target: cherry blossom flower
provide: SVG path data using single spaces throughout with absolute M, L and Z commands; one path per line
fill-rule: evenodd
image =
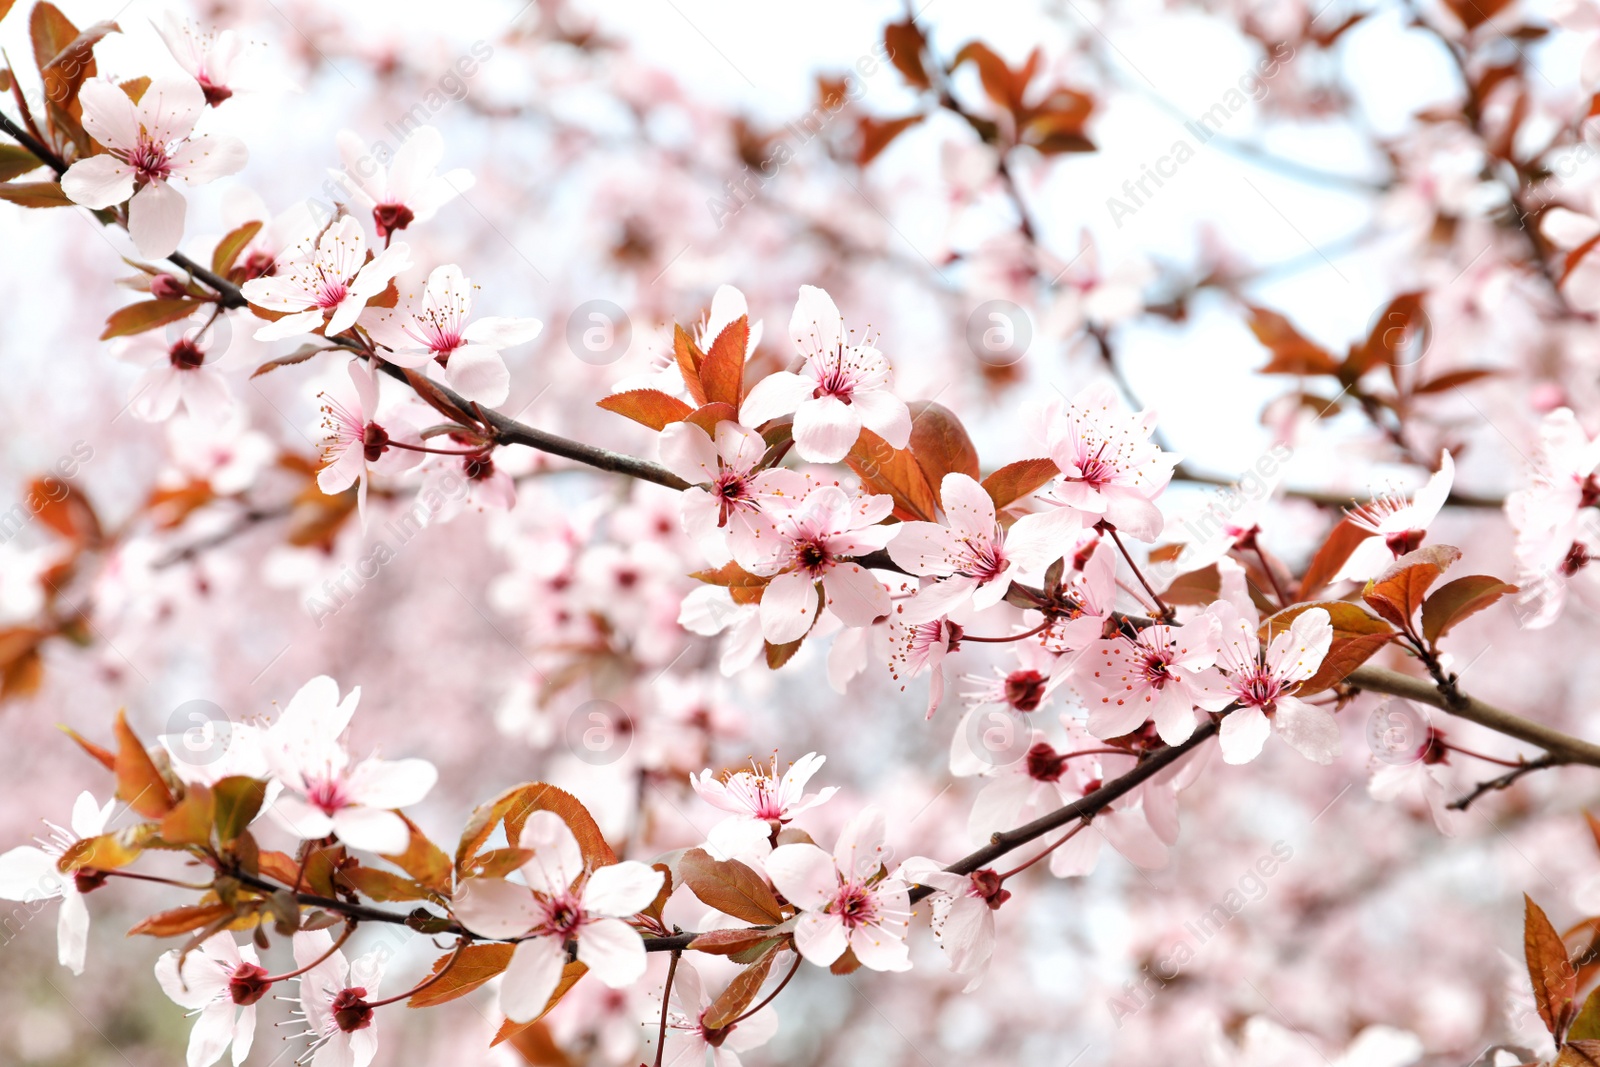
M 905 689 L 905 683 L 927 669 L 930 673 L 930 684 L 926 718 L 931 719 L 942 702 L 947 683 L 942 664 L 946 656 L 960 643 L 961 627 L 945 618 L 939 616 L 920 623 L 906 618 L 901 605 L 897 605 L 889 620 L 890 648 L 889 664 L 891 676 Z
M 1258 621 L 1253 610 L 1242 611 L 1226 601 L 1212 606 L 1219 620 L 1221 644 L 1217 664 L 1227 675 L 1227 695 L 1240 706 L 1223 718 L 1219 741 L 1225 763 L 1240 764 L 1255 760 L 1269 734 L 1276 728 L 1286 742 L 1307 758 L 1324 765 L 1339 753 L 1339 729 L 1331 713 L 1293 696 L 1300 684 L 1314 675 L 1331 646 L 1333 631 L 1330 615 L 1324 608 L 1311 608 L 1296 616 L 1287 629 L 1273 636 L 1264 655 L 1257 635 Z
M 1071 544 L 1069 566 L 1063 575 L 1063 592 L 1077 606 L 1075 612 L 1064 622 L 1057 621 L 1044 635 L 1045 646 L 1057 651 L 1073 651 L 1085 649 L 1105 635 L 1105 621 L 1113 611 L 1117 595 L 1116 575 L 1117 551 L 1111 544 L 1091 531 L 1085 531 Z
M 848 345 L 841 316 L 831 297 L 818 287 L 802 286 L 790 327 L 791 338 L 806 361 L 801 373 L 783 371 L 765 377 L 750 390 L 740 409 L 740 424 L 757 427 L 770 420 L 793 412 L 795 449 L 802 458 L 815 462 L 838 462 L 848 453 L 865 427 L 896 448 L 906 448 L 912 424 L 906 404 L 891 392 L 889 363 L 871 343 Z
M 174 415 L 181 404 L 190 417 L 211 424 L 222 422 L 232 414 L 234 407 L 232 395 L 225 380 L 209 357 L 208 346 L 201 335 L 192 339 L 187 333 L 173 342 L 155 330 L 128 339 L 119 352 L 119 358 L 145 368 L 136 383 L 128 410 L 141 421 L 164 422 Z
M 1053 336 L 1070 337 L 1086 326 L 1102 328 L 1113 325 L 1138 313 L 1143 309 L 1143 290 L 1156 276 L 1150 265 L 1141 259 L 1125 260 L 1108 271 L 1101 272 L 1099 252 L 1092 237 L 1086 231 L 1080 236 L 1079 253 L 1058 274 L 1054 281 L 1056 296 L 1044 314 L 1045 329 Z
M 971 977 L 963 992 L 972 992 L 980 985 L 989 965 L 995 944 L 995 913 L 1012 895 L 995 869 L 985 868 L 965 875 L 945 872 L 940 865 L 924 857 L 911 857 L 898 872 L 911 883 L 932 887 L 930 927 L 953 972 Z
M 1151 719 L 1164 743 L 1179 745 L 1192 734 L 1195 724 L 1194 707 L 1218 712 L 1231 699 L 1222 689 L 1224 682 L 1213 668 L 1219 652 L 1219 624 L 1214 616 L 1202 615 L 1179 627 L 1156 623 L 1140 631 L 1134 639 L 1123 636 L 1096 642 L 1076 665 L 1072 676 L 1085 693 L 1090 713 L 1087 730 L 1097 738 L 1116 738 L 1132 732 Z
M 777 889 L 801 911 L 794 931 L 796 947 L 804 958 L 819 966 L 830 966 L 849 949 L 864 967 L 879 971 L 904 971 L 911 967 L 906 940 L 910 917 L 909 886 L 899 876 L 883 876 L 886 830 L 883 814 L 870 806 L 860 811 L 842 830 L 831 855 L 812 843 L 795 843 L 778 846 L 766 860 L 765 869 Z
M 1003 766 L 991 766 L 992 779 L 979 793 L 969 814 L 968 831 L 974 841 L 987 841 L 994 832 L 1013 829 L 1064 804 L 1077 800 L 1134 766 L 1133 756 L 1077 755 L 1105 747 L 1087 734 L 1079 721 L 1063 714 L 1059 720 L 1068 740 L 1065 748 L 1056 748 L 1041 729 L 1031 729 L 1024 754 Z M 1011 856 L 1020 866 L 1050 849 L 1050 871 L 1060 878 L 1086 875 L 1096 867 L 1102 841 L 1108 841 L 1129 860 L 1144 868 L 1159 868 L 1166 863 L 1166 847 L 1138 807 L 1140 797 L 1126 796 L 1095 817 L 1092 827 L 1078 832 L 1061 844 L 1065 833 L 1040 839 L 1015 851 Z
M 343 194 L 343 202 L 357 204 L 371 211 L 378 236 L 387 241 L 395 231 L 432 218 L 442 206 L 473 187 L 476 178 L 467 170 L 459 168 L 438 176 L 435 172 L 444 154 L 443 138 L 435 127 L 421 125 L 400 146 L 386 165 L 377 157 L 377 149 L 369 148 L 354 131 L 342 131 L 337 138 L 343 168 L 329 171 Z
M 408 246 L 396 242 L 368 260 L 365 236 L 358 222 L 344 215 L 331 224 L 314 240 L 305 238 L 277 263 L 273 274 L 246 281 L 241 289 L 251 304 L 288 315 L 260 327 L 254 335 L 257 340 L 267 341 L 318 331 L 330 338 L 352 327 L 369 300 L 380 295 L 396 275 L 410 266 Z
M 1418 548 L 1423 541 L 1427 527 L 1439 513 L 1451 491 L 1454 474 L 1453 459 L 1448 451 L 1443 451 L 1440 468 L 1410 501 L 1392 490 L 1376 493 L 1370 502 L 1349 512 L 1350 521 L 1369 535 L 1358 544 L 1336 575 L 1336 580 L 1366 581 L 1376 576 L 1399 557 Z
M 650 905 L 663 884 L 663 874 L 638 861 L 627 861 L 587 871 L 578 842 L 567 824 L 551 811 L 534 811 L 519 834 L 518 846 L 534 854 L 521 868 L 526 885 L 485 878 L 465 879 L 452 905 L 458 921 L 477 934 L 497 938 L 519 938 L 499 991 L 501 1011 L 512 1021 L 527 1022 L 542 1012 L 558 983 L 567 958 L 567 942 L 577 941 L 577 959 L 608 987 L 623 988 L 638 980 L 646 970 L 647 958 L 641 935 L 623 920 Z
M 768 448 L 761 434 L 726 419 L 715 427 L 715 440 L 696 424 L 685 422 L 670 423 L 657 437 L 661 463 L 693 485 L 680 495 L 684 529 L 714 565 L 722 565 L 732 558 L 726 545 L 729 522 L 748 524 L 763 517 L 771 509 L 793 508 L 815 484 L 804 475 L 784 467 L 756 471 Z
M 206 101 L 200 86 L 190 78 L 157 78 L 148 85 L 137 105 L 114 81 L 95 79 L 86 80 L 79 94 L 84 128 L 107 149 L 104 153 L 77 160 L 60 179 L 63 193 L 74 202 L 97 211 L 128 201 L 128 231 L 141 255 L 162 259 L 176 250 L 182 237 L 186 212 L 186 200 L 169 182 L 176 177 L 197 186 L 240 171 L 248 160 L 244 143 L 232 137 L 190 136 Z
M 1443 734 L 1430 726 L 1421 731 L 1422 736 L 1413 739 L 1409 748 L 1387 748 L 1371 762 L 1368 791 L 1375 801 L 1392 802 L 1408 796 L 1420 799 L 1428 810 L 1441 834 L 1452 837 L 1456 832 L 1462 814 L 1450 810 L 1447 792 L 1452 786 L 1446 771 L 1449 751 L 1443 744 Z
M 244 1063 L 249 1056 L 255 1033 L 256 1003 L 270 987 L 260 980 L 269 975 L 261 966 L 253 944 L 236 945 L 232 933 L 224 931 L 207 939 L 185 955 L 176 949 L 164 953 L 155 963 L 155 976 L 165 995 L 196 1017 L 188 1045 L 187 1067 L 208 1067 L 218 1061 L 231 1043 L 234 1067 Z
M 1068 672 L 1060 668 L 1067 660 L 1039 644 L 1023 641 L 1010 645 L 1018 662 L 1010 671 L 995 665 L 990 676 L 967 675 L 962 678 L 969 686 L 961 695 L 967 709 L 952 735 L 950 751 L 950 772 L 959 777 L 972 776 L 991 769 L 992 763 L 973 751 L 970 738 L 971 722 L 976 716 L 991 726 L 1011 730 L 1022 729 L 1027 717 L 1047 706 L 1056 690 L 1068 679 Z M 1011 722 L 996 716 L 1009 716 Z
M 430 522 L 443 523 L 450 521 L 470 507 L 480 511 L 490 508 L 509 511 L 515 506 L 517 498 L 516 484 L 512 476 L 497 464 L 491 451 L 486 450 L 462 456 L 429 456 L 423 467 L 425 473 L 419 494 L 429 506 Z M 452 437 L 434 439 L 442 447 L 458 447 L 465 443 Z
M 346 368 L 354 390 L 342 400 L 323 393 L 323 411 L 326 435 L 323 441 L 323 465 L 317 476 L 318 487 L 326 494 L 333 495 L 343 492 L 353 484 L 358 485 L 358 508 L 364 520 L 371 471 L 376 469 L 390 474 L 402 472 L 419 465 L 425 454 L 414 449 L 424 446 L 420 431 L 407 421 L 391 416 L 380 423 L 375 420 L 378 407 L 379 387 L 376 370 L 354 358 Z
M 839 486 L 825 485 L 812 490 L 793 512 L 776 516 L 770 526 L 736 528 L 732 538 L 733 556 L 747 571 L 759 576 L 774 576 L 761 597 L 761 620 L 766 641 L 779 644 L 803 638 L 815 621 L 818 600 L 813 586 L 821 580 L 828 607 L 848 626 L 864 626 L 889 613 L 890 597 L 876 577 L 848 557 L 864 555 L 885 547 L 896 532 L 895 526 L 880 525 L 893 509 L 893 500 L 885 494 L 865 497 L 854 503 Z
M 786 824 L 802 813 L 824 803 L 837 793 L 837 787 L 829 786 L 815 793 L 805 794 L 805 786 L 826 761 L 826 757 L 812 751 L 796 761 L 780 777 L 776 754 L 768 770 L 753 763 L 750 771 L 741 770 L 716 777 L 708 767 L 697 777 L 691 773 L 690 781 L 695 792 L 710 805 L 733 815 L 740 821 L 753 821 L 770 830 L 772 823 Z
M 299 985 L 298 1014 L 307 1027 L 301 1036 L 310 1036 L 309 1067 L 368 1067 L 376 1055 L 378 1044 L 374 1008 L 370 1005 L 380 983 L 388 953 L 380 948 L 348 963 L 342 951 L 332 951 L 333 941 L 327 930 L 296 933 L 292 941 L 296 966 L 310 968 L 296 979 Z
M 1027 534 L 1035 537 L 1060 536 L 1080 526 L 1104 521 L 1140 541 L 1152 541 L 1160 534 L 1164 519 L 1153 501 L 1164 490 L 1180 457 L 1163 451 L 1150 439 L 1157 418 L 1153 412 L 1130 413 L 1122 409 L 1109 385 L 1095 385 L 1077 394 L 1065 407 L 1058 399 L 1033 413 L 1034 435 L 1045 442 L 1061 476 L 1033 497 L 1049 508 L 1018 520 L 1010 534 L 1015 538 Z
M 739 289 L 729 285 L 721 285 L 715 292 L 706 318 L 697 330 L 696 344 L 703 351 L 707 351 L 724 330 L 740 318 L 748 318 L 748 308 L 745 296 Z M 760 319 L 749 324 L 745 356 L 747 358 L 755 352 L 763 334 L 763 324 Z
M 1529 487 L 1517 490 L 1508 497 L 1507 512 L 1516 512 L 1512 522 L 1520 535 L 1547 532 L 1568 526 L 1582 508 L 1600 506 L 1600 438 L 1591 440 L 1569 408 L 1560 408 L 1546 415 L 1540 424 L 1538 449 L 1533 460 Z
M 360 697 L 360 687 L 353 688 L 341 701 L 337 683 L 326 675 L 313 678 L 302 686 L 277 720 L 261 732 L 262 752 L 273 775 L 286 789 L 269 808 L 270 814 L 291 833 L 308 840 L 334 835 L 349 846 L 382 854 L 402 853 L 410 842 L 410 832 L 404 820 L 393 809 L 417 803 L 430 791 L 438 775 L 432 763 L 416 758 L 389 761 L 369 758 L 353 764 L 342 740 Z
M 402 367 L 437 367 L 448 386 L 469 400 L 492 405 L 504 402 L 509 392 L 510 375 L 499 350 L 533 341 L 541 332 L 543 323 L 533 318 L 484 317 L 469 323 L 474 286 L 457 265 L 449 264 L 433 269 L 420 297 L 405 293 L 394 309 L 368 307 L 359 321 L 377 343 L 388 349 L 383 358 Z
M 919 521 L 903 522 L 888 550 L 895 564 L 916 575 L 936 577 L 936 581 L 922 588 L 907 609 L 906 618 L 916 622 L 951 613 L 969 600 L 979 611 L 999 603 L 1007 593 L 1014 568 L 1026 571 L 1042 568 L 1059 555 L 1042 539 L 1009 538 L 997 523 L 993 500 L 977 481 L 965 474 L 949 473 L 941 481 L 941 498 L 948 525 Z
M 710 585 L 700 585 L 684 596 L 676 622 L 686 630 L 705 637 L 725 633 L 719 659 L 719 670 L 725 676 L 730 678 L 754 662 L 764 648 L 759 605 L 735 603 L 727 589 Z
M 714 1067 L 740 1067 L 738 1053 L 761 1047 L 777 1033 L 778 1021 L 775 1010 L 764 1009 L 744 1020 L 716 1029 L 705 1026 L 706 1015 L 714 1001 L 695 968 L 686 961 L 680 961 L 676 971 L 671 997 L 678 1010 L 668 1012 L 662 1067 L 702 1067 L 709 1051 Z
M 254 92 L 280 87 L 282 83 L 255 70 L 247 57 L 245 44 L 236 32 L 230 29 L 209 33 L 202 31 L 170 10 L 153 25 L 175 60 L 199 85 L 207 105 L 217 107 L 238 92 Z
M 68 876 L 58 872 L 57 861 L 78 841 L 101 835 L 111 817 L 115 801 L 108 801 L 102 808 L 86 790 L 75 800 L 68 829 L 47 821 L 48 837 L 38 838 L 39 846 L 20 846 L 0 855 L 0 898 L 28 902 L 58 898 L 61 902 L 57 926 L 59 962 L 77 974 L 83 974 L 90 917 L 82 896 L 99 885 L 103 877 L 92 871 L 80 871 Z

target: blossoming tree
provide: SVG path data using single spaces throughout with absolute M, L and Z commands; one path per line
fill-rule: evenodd
M 251 5 L 216 4 L 216 31 L 167 15 L 151 36 L 0 0 L 0 31 L 24 28 L 35 63 L 0 67 L 0 224 L 100 258 L 19 283 L 74 291 L 60 337 L 106 383 L 81 309 L 109 307 L 99 338 L 144 372 L 117 390 L 102 443 L 81 441 L 0 520 L 0 667 L 19 841 L 0 857 L 7 941 L 53 907 L 59 963 L 78 976 L 125 964 L 90 917 L 131 909 L 141 968 L 190 1020 L 188 1064 L 266 1062 L 265 1015 L 314 1067 L 420 1062 L 419 1032 L 443 1063 L 489 1055 L 531 1064 L 915 1061 L 932 1042 L 963 1062 L 1078 1062 L 1202 1053 L 1208 1064 L 1343 1063 L 1600 1063 L 1600 820 L 1586 815 L 1600 772 L 1590 690 L 1600 513 L 1595 331 L 1600 229 L 1592 210 L 1597 14 L 1588 0 L 1549 13 L 1504 0 L 1349 9 L 1201 2 L 1185 13 L 1251 51 L 1250 71 L 1185 135 L 1279 178 L 1369 203 L 1348 253 L 1385 248 L 1378 301 L 1344 334 L 1270 306 L 1273 279 L 1305 262 L 1255 263 L 1210 231 L 1189 263 L 1110 264 L 1062 185 L 1099 152 L 1128 89 L 1112 37 L 1141 16 L 1104 10 L 1022 58 L 975 37 L 955 47 L 923 11 L 875 27 L 850 75 L 818 77 L 812 111 L 781 130 L 697 101 L 578 11 L 552 0 L 452 58 L 444 78 L 398 40 L 364 53 L 337 13 L 279 10 L 298 38 L 282 55 L 243 43 Z M 393 97 L 425 87 L 383 140 L 262 133 L 293 69 L 311 80 L 359 61 Z M 1245 350 L 1269 392 L 1187 395 L 1129 357 L 1153 334 L 1221 318 L 1235 331 L 1225 345 L 1192 339 L 1194 360 Z M 1452 88 L 1390 135 L 1346 66 L 1366 43 L 1392 37 L 1445 65 Z M 1250 96 L 1281 127 L 1336 120 L 1361 149 L 1330 170 L 1222 129 Z M 936 193 L 948 232 L 929 256 L 864 189 L 896 158 L 932 148 L 904 198 Z M 1267 450 L 1234 480 L 1196 467 L 1173 428 L 1202 407 L 1217 426 L 1259 422 Z M 1112 231 L 1148 207 L 1197 150 L 1186 139 L 1105 202 Z M 539 160 L 460 166 L 474 125 L 538 128 Z M 198 647 L 230 706 L 157 696 Z M 545 259 L 587 161 L 601 160 L 569 263 Z M 536 86 L 468 91 L 493 56 Z M 1459 888 L 1456 861 L 1512 882 L 1476 900 Z M 604 121 L 561 98 L 573 86 L 620 106 Z M 86 1021 L 136 997 L 107 981 Z M 36 810 L 67 781 L 71 812 Z M 684 207 L 706 187 L 711 228 Z M 1576 75 L 1545 74 L 1579 43 Z M 551 289 L 527 298 L 516 261 Z

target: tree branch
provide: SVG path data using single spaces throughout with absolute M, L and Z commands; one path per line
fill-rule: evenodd
M 1600 767 L 1600 746 L 1570 736 L 1543 724 L 1529 720 L 1464 694 L 1454 704 L 1430 681 L 1409 676 L 1382 667 L 1362 666 L 1349 674 L 1344 682 L 1358 689 L 1402 697 L 1437 708 L 1510 737 L 1538 746 L 1552 757 L 1551 764 L 1579 764 Z

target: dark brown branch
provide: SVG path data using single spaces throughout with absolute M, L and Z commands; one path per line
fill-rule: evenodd
M 1452 810 L 1465 811 L 1480 797 L 1490 792 L 1506 789 L 1524 775 L 1556 765 L 1558 761 L 1550 754 L 1517 767 L 1503 775 L 1477 784 L 1468 794 L 1452 802 L 1447 806 Z

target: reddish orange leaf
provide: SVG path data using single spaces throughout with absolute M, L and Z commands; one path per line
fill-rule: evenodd
M 658 431 L 670 424 L 687 418 L 694 410 L 686 403 L 665 393 L 652 389 L 638 389 L 608 396 L 597 402 L 597 406 L 622 415 Z

